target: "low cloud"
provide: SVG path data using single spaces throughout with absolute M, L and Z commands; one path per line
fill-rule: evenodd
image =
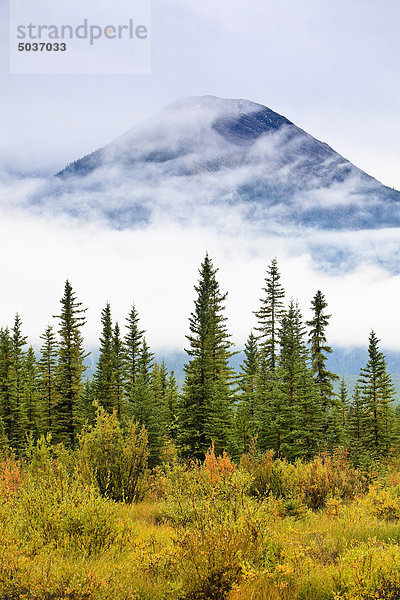
M 378 333 L 385 348 L 400 352 L 400 339 L 393 324 L 400 290 L 398 228 L 384 226 L 386 222 L 400 220 L 394 203 L 383 201 L 372 181 L 337 155 L 320 159 L 318 173 L 311 170 L 300 188 L 292 189 L 307 162 L 300 141 L 291 137 L 287 128 L 257 141 L 244 152 L 242 146 L 222 140 L 217 132 L 205 130 L 201 120 L 193 125 L 194 113 L 179 110 L 180 118 L 172 119 L 168 126 L 158 127 L 165 151 L 178 152 L 176 159 L 133 162 L 123 168 L 116 160 L 123 145 L 132 144 L 132 135 L 145 137 L 146 125 L 121 137 L 117 144 L 106 147 L 107 161 L 84 178 L 17 178 L 6 173 L 0 174 L 0 219 L 1 269 L 3 285 L 1 323 L 10 325 L 17 309 L 23 318 L 25 330 L 35 345 L 48 322 L 57 313 L 65 279 L 69 277 L 82 303 L 89 308 L 85 336 L 88 347 L 97 345 L 101 309 L 108 300 L 112 305 L 113 315 L 122 325 L 134 300 L 153 349 L 180 351 L 185 345 L 189 314 L 192 309 L 198 268 L 207 250 L 218 267 L 222 291 L 228 291 L 227 313 L 234 342 L 241 347 L 255 323 L 253 311 L 257 310 L 267 264 L 277 256 L 288 298 L 298 298 L 306 319 L 309 315 L 310 300 L 319 288 L 326 296 L 332 316 L 329 335 L 330 343 L 343 347 L 365 346 L 372 326 Z M 322 185 L 316 174 L 329 173 L 336 168 L 345 175 Z M 136 152 L 150 154 L 161 147 L 150 137 Z M 184 130 L 190 125 L 199 135 L 194 145 L 185 138 Z M 209 122 L 217 113 L 210 116 L 207 106 L 202 118 Z M 269 184 L 268 201 L 260 194 Z M 168 143 L 173 135 L 179 137 L 179 144 Z
M 307 318 L 310 300 L 319 288 L 325 293 L 333 316 L 329 333 L 330 342 L 341 347 L 365 346 L 370 328 L 375 328 L 385 348 L 400 352 L 399 336 L 393 324 L 400 290 L 400 277 L 378 263 L 390 259 L 399 234 L 398 230 L 350 232 L 286 231 L 279 234 L 263 233 L 241 220 L 240 212 L 233 211 L 222 230 L 223 209 L 215 207 L 215 221 L 205 226 L 202 220 L 182 223 L 174 219 L 162 222 L 155 220 L 135 229 L 118 230 L 103 221 L 90 220 L 85 222 L 66 215 L 35 215 L 19 207 L 17 200 L 15 208 L 4 201 L 0 212 L 1 268 L 3 285 L 1 323 L 11 325 L 16 309 L 23 315 L 25 331 L 36 345 L 49 319 L 58 312 L 65 279 L 69 277 L 81 301 L 90 308 L 85 332 L 86 344 L 91 347 L 97 344 L 100 312 L 107 300 L 111 302 L 114 318 L 123 324 L 132 301 L 136 303 L 151 344 L 156 349 L 180 350 L 184 347 L 189 315 L 192 309 L 197 270 L 207 250 L 218 267 L 222 290 L 229 291 L 227 306 L 230 330 L 237 345 L 242 346 L 250 330 L 255 324 L 253 311 L 257 309 L 266 268 L 272 257 L 278 258 L 287 297 L 297 298 Z M 332 270 L 323 268 L 324 260 L 318 261 L 318 249 L 323 247 L 355 256 L 353 268 Z

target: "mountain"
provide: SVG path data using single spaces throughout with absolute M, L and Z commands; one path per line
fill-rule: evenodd
M 57 199 L 52 208 L 60 206 L 81 217 L 99 214 L 117 227 L 130 227 L 156 219 L 172 218 L 223 221 L 228 212 L 243 220 L 256 224 L 261 230 L 276 231 L 283 227 L 301 227 L 337 230 L 356 230 L 398 226 L 400 222 L 400 193 L 383 185 L 356 167 L 326 144 L 314 138 L 283 116 L 262 105 L 246 100 L 230 100 L 209 96 L 199 97 L 185 97 L 161 110 L 152 117 L 102 148 L 68 165 L 54 177 L 48 189 L 36 200 L 38 204 Z

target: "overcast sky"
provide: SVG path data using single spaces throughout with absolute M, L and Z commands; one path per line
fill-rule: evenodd
M 227 98 L 246 98 L 263 104 L 285 116 L 384 183 L 400 190 L 400 112 L 399 108 L 400 4 L 398 0 L 213 0 L 152 0 L 152 70 L 149 75 L 10 75 L 8 63 L 8 1 L 0 0 L 0 155 L 6 170 L 20 170 L 46 176 L 106 143 L 182 95 L 215 95 Z M 66 276 L 71 278 L 84 304 L 92 307 L 86 337 L 89 344 L 97 343 L 100 309 L 108 299 L 121 321 L 135 298 L 153 346 L 182 349 L 193 298 L 193 288 L 199 263 L 208 249 L 219 268 L 223 288 L 230 291 L 228 308 L 236 342 L 242 345 L 253 322 L 266 265 L 274 255 L 278 257 L 289 296 L 299 297 L 304 311 L 318 286 L 326 293 L 333 315 L 330 340 L 339 347 L 365 346 L 370 328 L 375 327 L 385 348 L 400 352 L 400 337 L 393 325 L 400 289 L 400 274 L 383 269 L 379 253 L 393 257 L 398 246 L 399 230 L 340 234 L 331 239 L 322 233 L 322 243 L 353 249 L 360 258 L 353 272 L 332 274 L 316 268 L 305 240 L 303 250 L 290 241 L 263 237 L 258 239 L 244 229 L 240 234 L 222 236 L 213 229 L 189 229 L 173 224 L 167 228 L 119 232 L 98 223 L 79 223 L 49 215 L 37 219 L 19 209 L 20 195 L 28 191 L 32 183 L 8 181 L 0 191 L 0 264 L 3 283 L 1 323 L 11 323 L 16 309 L 20 310 L 29 339 L 37 343 L 50 315 L 55 314 Z
M 224 97 L 240 97 L 257 101 L 283 114 L 316 137 L 325 141 L 354 163 L 386 184 L 400 189 L 400 170 L 398 166 L 400 151 L 399 69 L 400 41 L 398 30 L 400 19 L 400 3 L 396 0 L 260 0 L 167 0 L 152 0 L 152 72 L 148 75 L 107 76 L 35 75 L 8 75 L 8 1 L 1 0 L 1 90 L 0 99 L 1 154 L 7 161 L 27 170 L 36 169 L 43 173 L 54 172 L 66 163 L 104 144 L 166 104 L 183 94 L 195 95 L 212 94 Z

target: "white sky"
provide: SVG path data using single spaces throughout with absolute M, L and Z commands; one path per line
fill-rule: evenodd
M 151 75 L 110 76 L 8 75 L 8 1 L 0 0 L 0 155 L 7 166 L 49 174 L 107 142 L 183 94 L 245 98 L 259 102 L 279 112 L 384 183 L 400 189 L 400 112 L 399 108 L 400 4 L 397 0 L 249 0 L 152 0 L 153 65 Z M 212 230 L 184 230 L 172 224 L 171 229 L 121 233 L 95 225 L 89 229 L 58 218 L 36 219 L 15 211 L 5 196 L 0 204 L 1 273 L 3 282 L 1 323 L 11 323 L 16 308 L 20 311 L 31 339 L 36 342 L 49 317 L 57 312 L 65 278 L 70 277 L 80 297 L 91 309 L 86 336 L 89 344 L 96 343 L 100 310 L 109 299 L 116 315 L 122 321 L 134 297 L 154 347 L 182 348 L 199 264 L 207 249 L 220 269 L 222 288 L 230 290 L 228 309 L 235 340 L 241 344 L 254 324 L 251 311 L 255 310 L 267 263 L 278 255 L 288 294 L 299 298 L 305 311 L 318 287 L 325 291 L 333 316 L 329 341 L 340 346 L 366 345 L 369 329 L 374 326 L 385 347 L 400 351 L 400 339 L 391 315 L 397 314 L 400 279 L 377 267 L 370 255 L 352 273 L 344 275 L 317 272 L 306 249 L 298 253 L 278 240 L 228 237 L 219 236 Z M 356 237 L 342 240 L 339 234 L 333 243 L 368 247 Z M 399 232 L 393 231 L 389 242 L 395 247 Z
M 0 0 L 1 11 L 0 114 L 0 152 L 7 160 L 24 168 L 50 172 L 104 144 L 155 111 L 183 94 L 195 95 L 212 94 L 224 97 L 241 97 L 262 103 L 284 115 L 316 137 L 325 141 L 358 166 L 388 185 L 400 188 L 400 170 L 398 164 L 400 149 L 399 72 L 400 38 L 397 27 L 400 21 L 400 3 L 396 0 L 257 0 L 167 0 L 152 0 L 152 71 L 151 75 L 110 76 L 8 75 L 8 1 Z

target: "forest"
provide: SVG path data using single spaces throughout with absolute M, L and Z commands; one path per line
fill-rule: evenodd
M 0 329 L 0 417 L 1 449 L 0 472 L 0 598 L 87 599 L 243 600 L 248 598 L 352 600 L 400 598 L 400 479 L 399 474 L 400 412 L 394 405 L 395 390 L 375 331 L 369 333 L 368 360 L 360 372 L 356 387 L 349 393 L 344 380 L 327 368 L 331 349 L 327 336 L 330 317 L 326 298 L 319 289 L 310 301 L 311 319 L 305 322 L 295 299 L 286 300 L 277 260 L 270 261 L 239 371 L 235 372 L 230 363 L 235 353 L 225 312 L 227 294 L 220 289 L 217 269 L 207 254 L 199 268 L 193 311 L 189 317 L 183 385 L 179 387 L 174 373 L 155 357 L 146 340 L 136 305 L 132 306 L 122 329 L 113 319 L 109 302 L 102 311 L 98 362 L 92 378 L 85 377 L 87 355 L 82 334 L 87 312 L 67 279 L 57 316 L 57 327 L 45 327 L 39 352 L 29 345 L 19 313 L 11 326 Z

